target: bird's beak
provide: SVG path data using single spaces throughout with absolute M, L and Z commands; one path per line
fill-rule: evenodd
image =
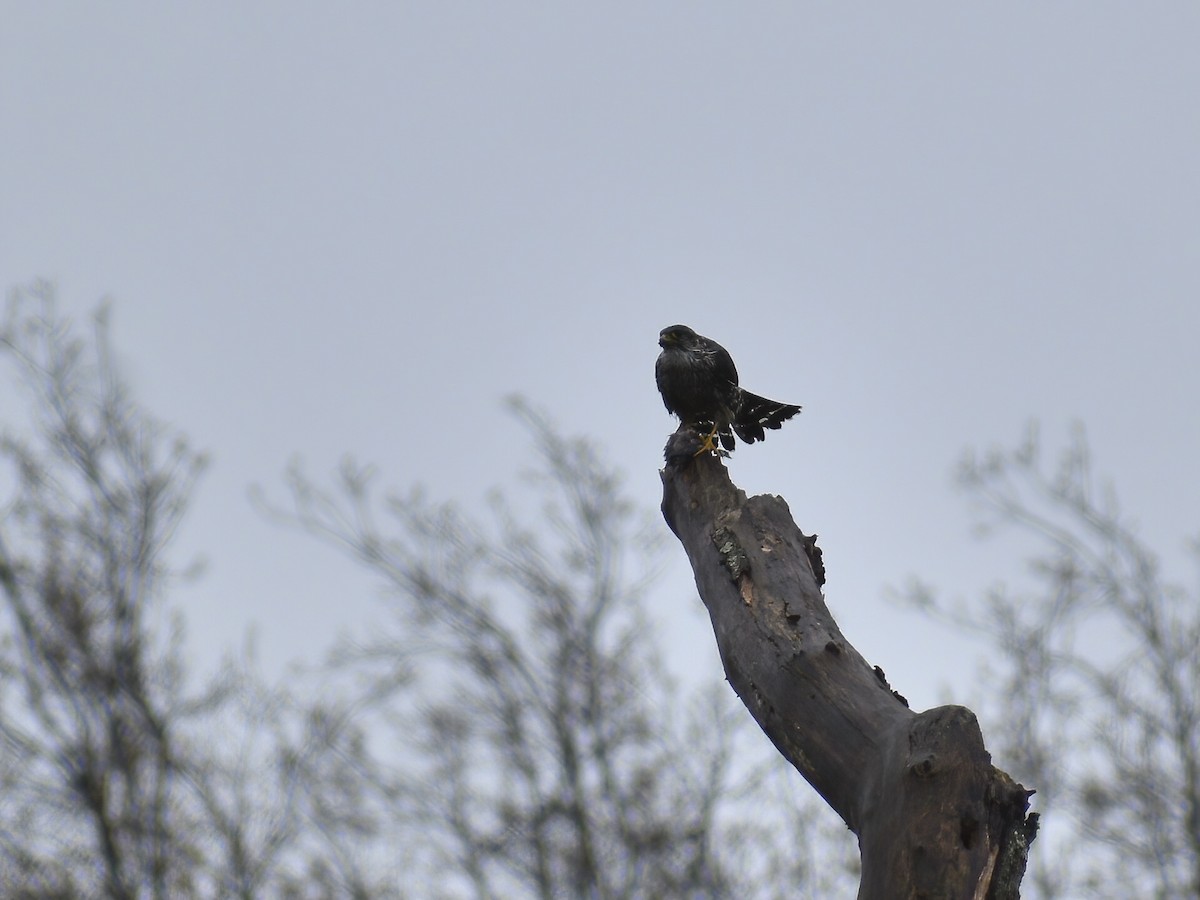
M 658 343 L 660 347 L 665 348 L 670 344 L 674 343 L 674 341 L 669 335 L 661 334 Z

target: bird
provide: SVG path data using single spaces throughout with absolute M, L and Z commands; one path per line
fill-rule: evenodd
M 668 412 L 678 416 L 682 425 L 707 433 L 697 456 L 705 452 L 721 453 L 714 442 L 718 438 L 726 456 L 736 445 L 735 434 L 748 444 L 765 439 L 765 429 L 779 429 L 783 423 L 801 411 L 801 406 L 777 402 L 747 391 L 739 386 L 737 370 L 730 354 L 717 342 L 696 332 L 686 325 L 676 324 L 663 329 L 659 336 L 660 353 L 655 366 L 656 382 Z

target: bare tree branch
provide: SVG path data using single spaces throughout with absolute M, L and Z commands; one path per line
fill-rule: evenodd
M 708 608 L 728 680 L 767 736 L 858 836 L 863 860 L 859 898 L 941 897 L 948 898 L 1016 897 L 1028 847 L 1036 831 L 1036 815 L 1026 816 L 1028 792 L 990 764 L 974 714 L 962 707 L 943 707 L 915 714 L 841 634 L 820 593 L 824 570 L 814 540 L 798 530 L 782 498 L 765 496 L 749 498 L 734 487 L 718 457 L 693 457 L 695 438 L 683 428 L 668 443 L 662 513 L 688 553 L 702 600 Z
M 996 647 L 990 694 L 1002 699 L 992 714 L 1010 726 L 1000 732 L 1019 776 L 1037 780 L 1047 821 L 1058 824 L 1046 848 L 1032 858 L 1034 881 L 1042 897 L 1073 896 L 1083 891 L 1102 897 L 1200 895 L 1200 712 L 1200 609 L 1193 594 L 1163 581 L 1157 558 L 1125 522 L 1111 487 L 1097 486 L 1083 429 L 1077 427 L 1055 470 L 1045 470 L 1035 427 L 1024 442 L 1013 451 L 966 456 L 960 470 L 961 484 L 989 518 L 989 528 L 1009 525 L 1034 536 L 1040 548 L 1030 562 L 1035 588 L 1024 592 L 1001 586 L 990 591 L 982 615 L 936 602 L 928 590 L 920 591 L 923 606 L 932 614 L 983 637 Z
M 206 460 L 134 402 L 113 363 L 104 309 L 96 318 L 94 335 L 85 341 L 56 310 L 52 288 L 38 284 L 12 293 L 0 336 L 0 361 L 9 362 L 31 398 L 32 426 L 25 434 L 8 430 L 0 438 L 0 462 L 16 475 L 0 521 L 0 877 L 6 896 L 105 896 L 120 898 L 254 897 L 293 862 L 297 833 L 291 812 L 270 788 L 271 754 L 256 737 L 281 727 L 281 696 L 260 686 L 247 667 L 232 661 L 215 681 L 197 692 L 187 684 L 181 619 L 165 604 L 165 593 L 177 577 L 164 557 Z

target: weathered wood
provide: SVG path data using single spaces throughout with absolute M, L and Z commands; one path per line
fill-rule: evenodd
M 973 712 L 952 705 L 915 713 L 887 683 L 882 671 L 869 665 L 841 633 L 820 592 L 825 575 L 814 539 L 798 529 L 783 498 L 771 496 L 748 497 L 731 482 L 721 459 L 708 454 L 693 458 L 695 438 L 683 429 L 667 444 L 662 513 L 688 554 L 701 598 L 708 609 L 727 679 L 769 738 L 858 836 L 862 861 L 859 900 L 1017 898 L 1029 842 L 1036 832 L 1037 814 L 1026 815 L 1029 793 L 992 766 Z

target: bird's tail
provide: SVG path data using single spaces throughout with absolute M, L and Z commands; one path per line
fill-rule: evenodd
M 732 423 L 733 431 L 747 444 L 765 439 L 765 429 L 779 429 L 783 423 L 801 411 L 801 406 L 781 403 L 742 390 L 738 412 L 736 418 Z

